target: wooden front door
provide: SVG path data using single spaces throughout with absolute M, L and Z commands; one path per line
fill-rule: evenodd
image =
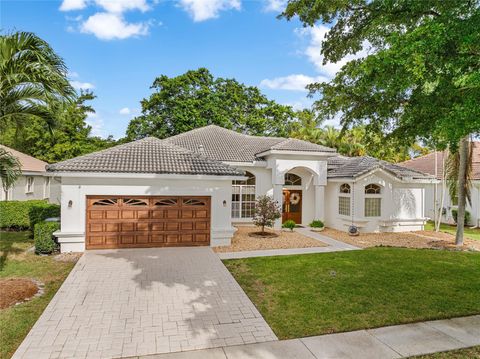
M 87 196 L 86 241 L 86 249 L 153 247 L 184 246 L 204 246 L 210 244 L 210 197 L 188 196 Z
M 288 190 L 284 189 L 283 192 L 282 220 L 282 223 L 290 219 L 294 221 L 298 224 L 302 223 L 302 190 Z

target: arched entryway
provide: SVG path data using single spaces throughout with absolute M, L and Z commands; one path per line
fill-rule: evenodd
M 284 180 L 283 196 L 282 211 L 282 223 L 288 220 L 292 220 L 298 224 L 302 223 L 302 207 L 303 197 L 302 178 L 298 175 L 294 173 L 286 172 Z

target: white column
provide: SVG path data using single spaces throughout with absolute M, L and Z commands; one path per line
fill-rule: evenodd
M 274 184 L 273 189 L 273 200 L 277 202 L 280 207 L 280 209 L 283 203 L 283 184 Z M 275 221 L 274 225 L 274 229 L 281 229 L 282 225 L 282 219 L 281 217 Z
M 316 185 L 314 186 L 315 190 L 315 218 L 313 219 L 318 219 L 323 221 L 325 220 L 324 216 L 325 210 L 325 186 L 323 185 Z

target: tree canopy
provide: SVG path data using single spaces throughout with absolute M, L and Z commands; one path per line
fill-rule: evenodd
M 131 121 L 127 130 L 127 138 L 131 140 L 151 136 L 164 138 L 210 124 L 214 124 L 241 132 L 256 135 L 288 136 L 291 124 L 295 119 L 295 112 L 291 107 L 279 104 L 267 98 L 257 87 L 244 85 L 234 79 L 216 78 L 206 68 L 199 68 L 174 77 L 162 75 L 155 79 L 151 88 L 155 91 L 150 96 L 141 101 L 142 114 Z

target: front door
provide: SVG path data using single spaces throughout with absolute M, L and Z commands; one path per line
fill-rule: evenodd
M 282 220 L 282 223 L 290 219 L 294 221 L 298 224 L 301 224 L 302 220 L 302 190 L 288 190 L 284 189 L 283 192 Z

